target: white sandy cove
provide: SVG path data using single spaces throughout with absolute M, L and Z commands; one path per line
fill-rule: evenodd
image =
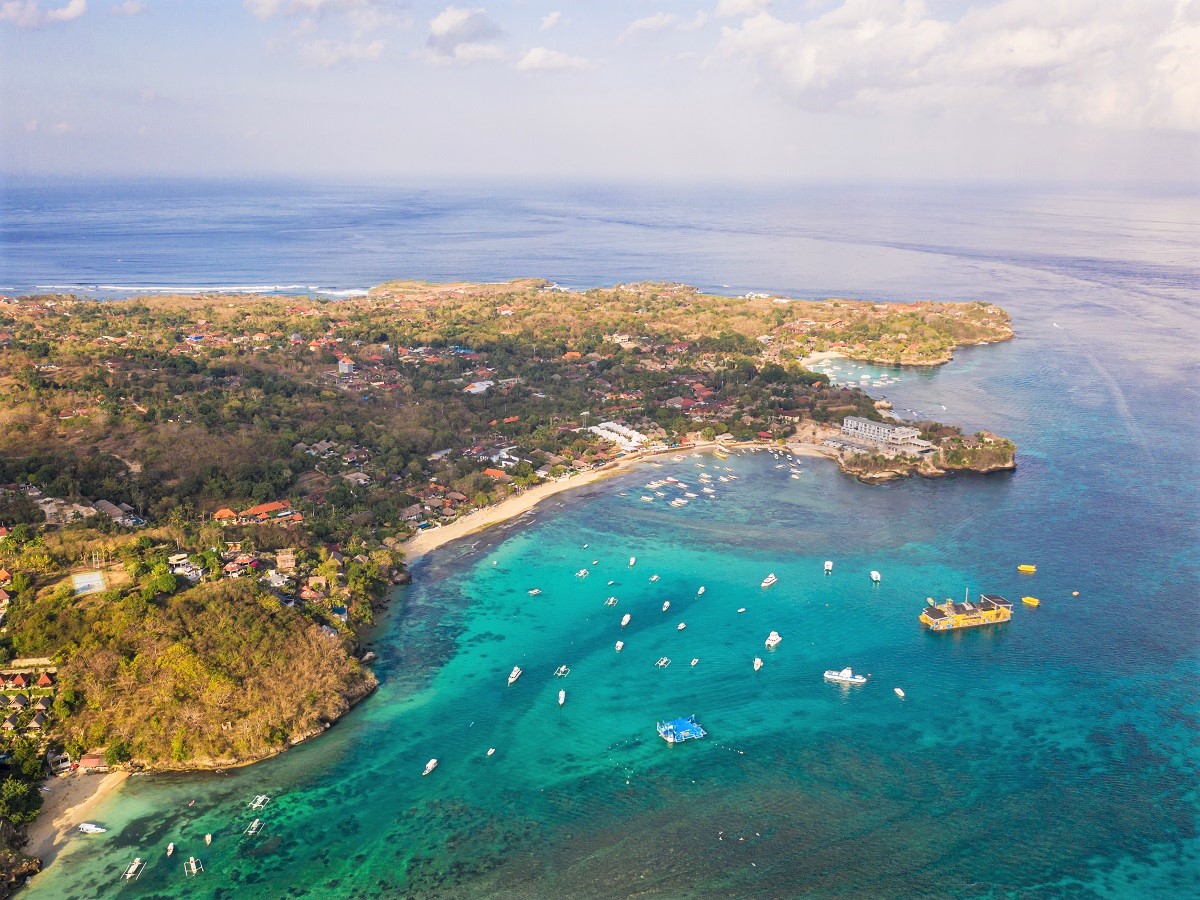
M 117 771 L 102 775 L 87 775 L 77 772 L 49 779 L 42 808 L 36 820 L 28 829 L 28 841 L 22 852 L 40 859 L 43 870 L 51 863 L 66 843 L 69 835 L 82 823 L 86 821 L 93 810 L 127 778 L 129 773 L 125 771 Z
M 707 451 L 723 446 L 731 450 L 783 449 L 796 455 L 831 458 L 831 454 L 811 444 L 790 444 L 785 447 L 757 442 L 723 445 L 713 442 L 703 442 L 695 445 L 630 455 L 604 467 L 556 481 L 540 484 L 485 508 L 474 510 L 451 524 L 427 529 L 415 535 L 402 545 L 407 562 L 412 562 L 447 543 L 478 532 L 524 514 L 549 497 L 608 478 L 648 458 L 661 455 Z

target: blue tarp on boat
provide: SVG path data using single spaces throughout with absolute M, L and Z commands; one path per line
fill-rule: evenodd
M 694 715 L 666 722 L 658 723 L 657 728 L 659 735 L 670 744 L 704 737 L 707 733 L 696 721 Z

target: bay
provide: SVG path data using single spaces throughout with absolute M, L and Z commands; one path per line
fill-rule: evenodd
M 185 183 L 5 185 L 0 286 L 89 285 L 106 297 L 143 285 L 362 288 L 388 277 L 496 279 L 537 274 L 574 287 L 668 277 L 727 294 L 760 289 L 807 296 L 993 300 L 1013 312 L 1017 340 L 958 352 L 952 364 L 867 390 L 905 408 L 1013 437 L 1020 450 L 1015 474 L 864 486 L 811 459 L 794 480 L 768 455 L 671 459 L 554 499 L 525 521 L 443 549 L 421 561 L 376 642 L 381 689 L 320 739 L 228 776 L 138 776 L 94 815 L 110 832 L 77 839 L 28 891 L 30 897 L 93 896 L 755 896 L 1193 896 L 1200 893 L 1197 575 L 1197 365 L 1200 211 L 1194 194 L 895 186 L 719 192 L 644 186 L 472 186 L 424 188 Z M 963 591 L 1040 596 L 1003 628 L 930 636 L 915 621 L 926 597 L 961 596 Z M 679 510 L 639 501 L 650 478 L 676 477 L 692 485 L 715 466 L 739 477 Z M 694 713 L 710 736 L 670 749 L 653 732 L 656 720 Z M 846 690 L 822 682 L 822 670 L 846 665 L 873 675 L 867 686 Z M 135 855 L 151 861 L 137 884 L 119 884 L 119 873 Z M 184 878 L 180 855 L 204 859 L 200 880 Z M 260 792 L 274 799 L 261 815 L 244 805 Z M 240 834 L 257 814 L 267 823 L 259 837 Z M 772 628 L 785 638 L 772 654 L 761 643 Z M 526 674 L 506 687 L 513 664 Z

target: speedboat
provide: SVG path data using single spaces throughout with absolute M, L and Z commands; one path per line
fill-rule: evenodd
M 686 629 L 686 623 L 682 622 L 680 622 L 677 627 L 677 631 L 682 631 Z
M 558 704 L 561 708 L 565 703 L 566 695 L 566 690 L 560 690 L 558 693 Z
M 691 661 L 691 666 L 695 666 L 698 664 L 699 660 L 698 658 L 693 658 Z
M 760 657 L 755 657 L 753 664 L 753 668 L 755 672 L 759 671 L 763 666 L 763 661 Z
M 607 586 L 611 586 L 615 584 L 615 580 L 610 580 L 607 582 Z
M 631 619 L 631 615 L 627 613 L 623 617 L 620 623 L 621 627 L 626 627 L 629 623 Z
M 826 670 L 823 675 L 825 680 L 840 683 L 858 685 L 865 684 L 869 676 L 855 675 L 849 666 L 841 670 Z
M 632 556 L 631 556 L 629 560 L 629 566 L 631 567 L 635 565 L 636 561 L 636 557 Z
M 659 580 L 660 576 L 656 574 L 653 574 L 649 579 L 650 582 L 656 582 Z
M 765 642 L 765 645 L 768 650 L 773 650 L 780 643 L 782 639 L 778 632 L 772 630 Z
M 905 699 L 905 693 L 900 687 L 894 688 L 894 693 L 901 699 Z
M 624 645 L 623 641 L 618 640 L 615 644 L 615 652 L 619 652 L 623 649 Z
M 555 672 L 555 676 L 560 677 L 564 677 L 570 674 L 570 668 L 565 665 L 560 665 Z
M 489 757 L 495 754 L 495 748 L 489 748 L 486 754 Z
M 833 563 L 830 559 L 824 562 L 824 570 L 825 574 L 831 574 L 833 570 Z
M 1038 598 L 1030 596 L 1022 597 L 1022 602 L 1027 605 L 1032 607 L 1036 607 L 1040 605 L 1040 601 Z
M 704 586 L 700 586 L 697 592 L 697 596 L 704 595 L 705 591 L 706 590 Z
M 528 591 L 529 596 L 539 596 L 542 592 L 540 588 L 535 588 Z
M 508 685 L 510 686 L 515 683 L 522 673 L 522 671 L 520 667 L 515 666 L 508 677 Z
M 738 608 L 737 613 L 741 614 L 746 612 L 746 608 Z
M 435 758 L 431 758 L 427 763 L 422 774 L 424 776 L 428 775 L 436 768 L 438 764 L 438 760 Z
M 94 824 L 85 822 L 78 826 L 78 831 L 87 834 L 96 834 L 105 833 L 107 829 Z
M 664 613 L 668 611 L 670 607 L 670 601 L 665 601 L 662 606 L 662 610 Z
M 760 586 L 763 588 L 769 587 L 775 584 L 778 580 L 777 576 L 773 573 L 771 573 L 762 581 Z

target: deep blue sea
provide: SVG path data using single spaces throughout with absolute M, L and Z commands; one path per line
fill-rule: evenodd
M 1013 314 L 1016 341 L 961 351 L 949 365 L 868 390 L 905 409 L 1012 436 L 1020 448 L 1016 473 L 862 486 L 822 460 L 802 460 L 796 480 L 769 455 L 671 458 L 553 500 L 528 517 L 424 558 L 376 640 L 381 688 L 321 739 L 230 775 L 136 777 L 93 815 L 109 832 L 78 837 L 28 892 L 29 897 L 1030 897 L 1179 898 L 1200 896 L 1200 518 L 1196 496 L 1200 453 L 1200 196 L 1192 192 L 890 186 L 710 190 L 627 186 L 460 185 L 424 188 L 168 183 L 4 184 L 0 222 L 0 291 L 77 290 L 112 297 L 143 288 L 357 291 L 388 278 L 499 280 L 536 275 L 576 288 L 642 279 L 685 281 L 715 292 L 998 302 Z M 963 590 L 1042 598 L 1004 627 L 930 636 L 916 622 L 926 597 L 962 596 Z M 672 475 L 701 495 L 681 510 L 639 500 L 647 482 Z M 655 736 L 656 720 L 694 713 L 710 736 L 672 749 Z M 850 690 L 822 682 L 822 671 L 847 665 L 874 677 Z M 150 861 L 136 884 L 118 878 L 135 855 Z M 186 879 L 180 862 L 199 855 L 205 874 Z M 258 815 L 244 804 L 260 792 L 274 799 Z M 256 815 L 267 824 L 259 836 L 241 833 Z M 762 641 L 774 629 L 784 642 L 768 654 Z M 700 494 L 700 474 L 710 474 L 716 495 Z M 514 664 L 526 674 L 506 688 Z

